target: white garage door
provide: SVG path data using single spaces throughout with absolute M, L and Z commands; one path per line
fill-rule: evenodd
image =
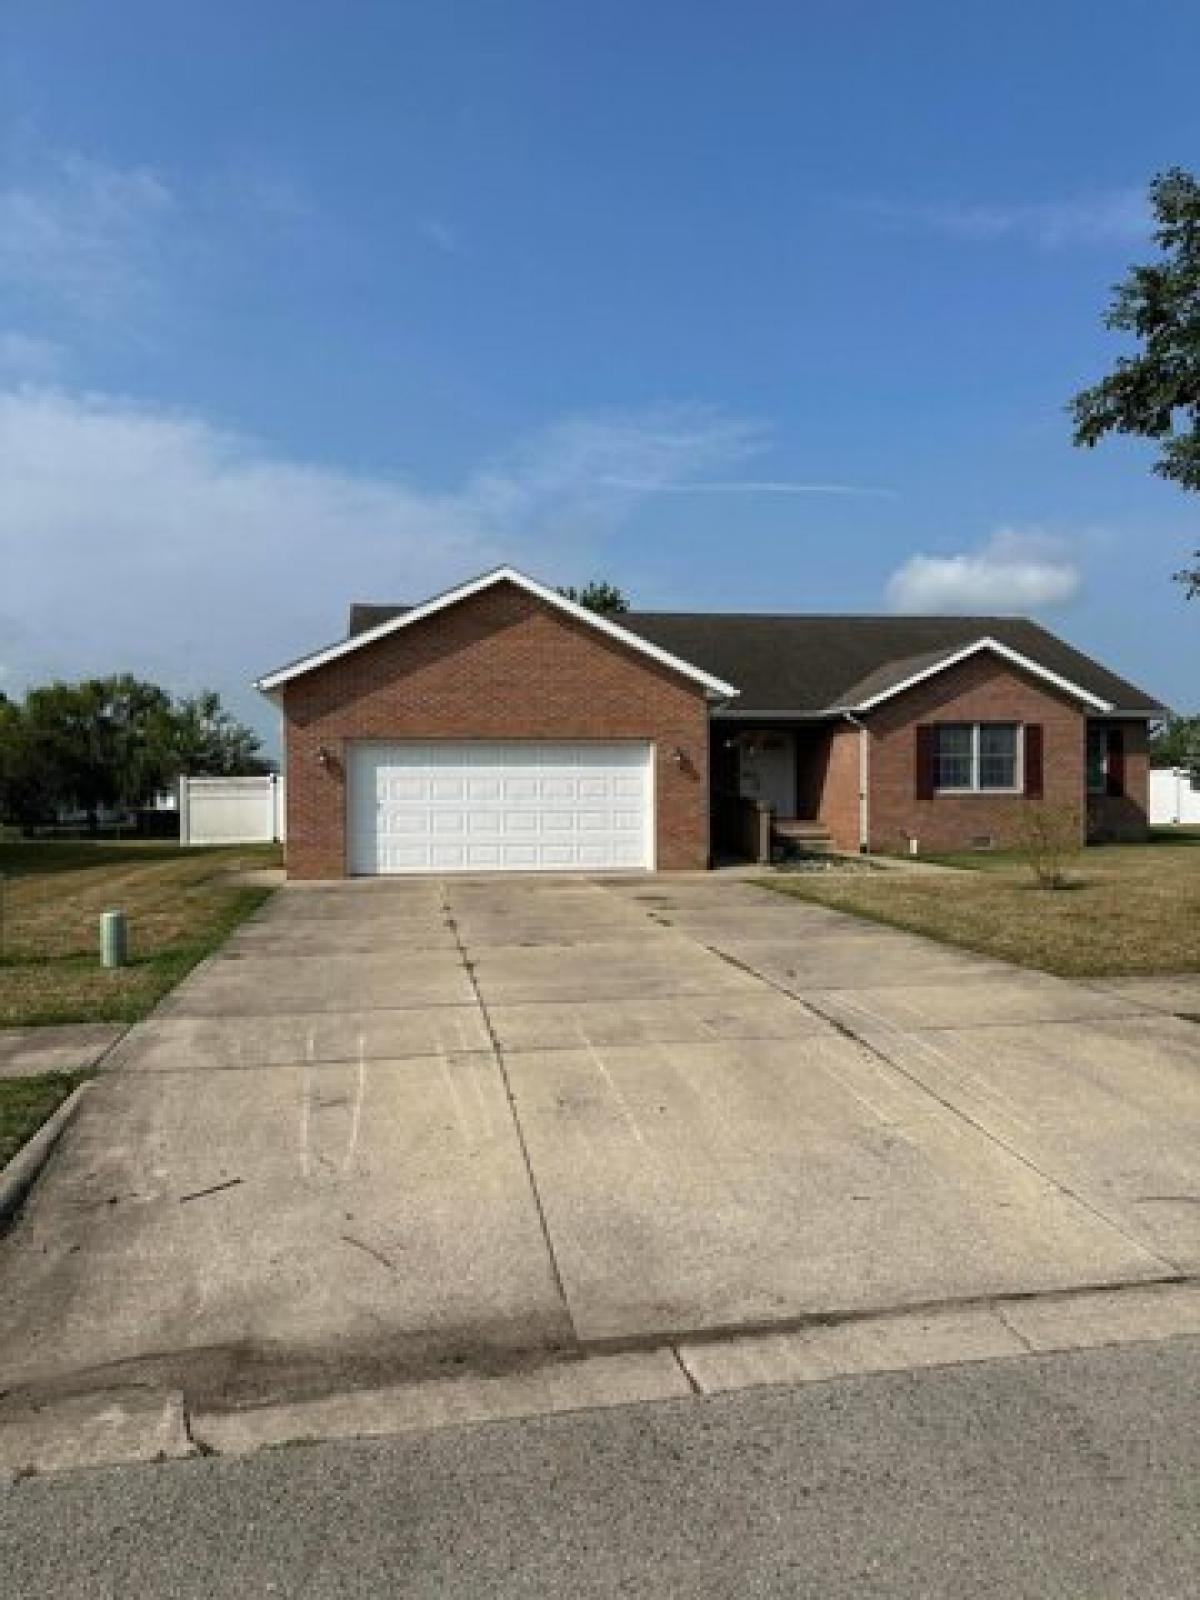
M 350 871 L 358 875 L 436 871 L 643 869 L 653 867 L 653 752 L 648 743 L 439 742 L 357 743 L 351 746 L 348 809 Z

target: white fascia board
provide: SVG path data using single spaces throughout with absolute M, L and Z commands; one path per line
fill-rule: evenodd
M 500 567 L 429 600 L 389 620 L 292 663 L 257 680 L 254 687 L 269 696 L 292 679 L 401 630 L 501 582 L 509 582 L 586 625 L 701 684 L 709 695 L 722 699 L 734 697 L 740 692 L 737 688 L 658 647 L 616 623 L 570 600 L 513 568 Z
M 865 712 L 983 651 L 994 653 L 1014 665 L 1105 714 L 1112 712 L 1111 705 L 1095 695 L 991 637 L 984 637 L 946 657 L 897 684 L 853 706 L 838 709 Z

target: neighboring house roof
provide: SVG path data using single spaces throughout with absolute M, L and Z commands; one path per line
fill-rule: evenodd
M 740 686 L 736 711 L 739 716 L 762 712 L 818 715 L 837 709 L 858 710 L 954 663 L 968 652 L 989 648 L 1051 679 L 1097 709 L 1151 716 L 1161 713 L 1162 703 L 1030 620 L 1010 617 L 950 616 L 915 617 L 634 612 L 621 617 L 626 628 Z
M 702 685 L 708 694 L 725 700 L 738 694 L 737 687 L 635 632 L 568 599 L 511 567 L 500 567 L 410 608 L 378 608 L 390 613 L 375 624 L 257 679 L 256 688 L 271 695 L 291 680 L 416 623 L 492 587 L 504 583 L 512 584 L 592 629 Z
M 347 636 L 351 637 L 370 630 L 412 610 L 412 606 L 407 604 L 399 604 L 351 603 Z

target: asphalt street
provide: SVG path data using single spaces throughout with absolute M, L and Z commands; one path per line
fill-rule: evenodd
M 29 1478 L 0 1489 L 0 1585 L 6 1600 L 286 1595 L 290 1597 L 417 1596 L 503 1600 L 513 1596 L 780 1597 L 996 1600 L 1193 1600 L 1200 1572 L 1200 1338 L 765 1389 L 416 1434 L 383 1441 L 317 1445 Z

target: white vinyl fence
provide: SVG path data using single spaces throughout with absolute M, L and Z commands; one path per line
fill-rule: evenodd
M 216 778 L 181 778 L 179 786 L 180 843 L 190 845 L 231 844 L 274 842 L 285 838 L 285 782 L 280 775 Z
M 1200 824 L 1200 773 L 1194 774 L 1186 768 L 1174 769 L 1151 769 L 1149 776 L 1149 801 L 1150 821 L 1152 825 Z

